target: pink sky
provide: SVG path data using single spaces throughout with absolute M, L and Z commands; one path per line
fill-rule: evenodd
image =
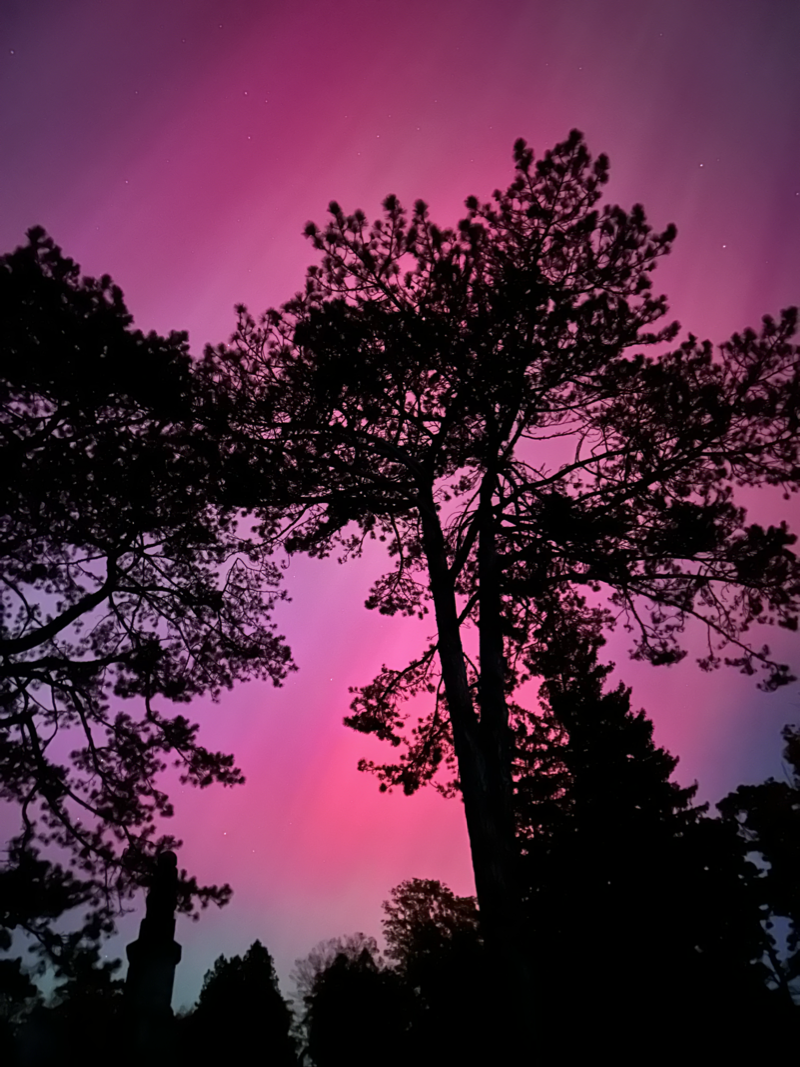
M 257 312 L 291 297 L 313 257 L 300 232 L 308 219 L 323 221 L 329 199 L 374 215 L 388 191 L 409 204 L 423 196 L 441 224 L 455 223 L 468 193 L 485 199 L 511 179 L 511 144 L 521 135 L 540 153 L 578 126 L 593 152 L 611 156 L 609 198 L 627 207 L 640 200 L 654 226 L 678 224 L 676 250 L 655 277 L 685 328 L 718 341 L 800 299 L 800 66 L 797 62 L 800 8 L 788 0 L 761 5 L 745 0 L 404 0 L 70 0 L 7 0 L 0 14 L 0 251 L 22 244 L 26 228 L 41 223 L 88 274 L 111 273 L 141 329 L 189 329 L 194 352 L 229 335 L 240 300 Z M 340 725 L 349 702 L 347 687 L 367 681 L 384 660 L 400 664 L 421 630 L 369 614 L 361 606 L 381 561 L 376 555 L 355 567 L 296 560 L 286 580 L 293 599 L 277 616 L 301 668 L 283 690 L 244 686 L 215 706 L 197 705 L 207 743 L 234 751 L 249 781 L 236 791 L 176 792 L 175 830 L 187 840 L 182 858 L 203 880 L 232 882 L 234 902 L 177 932 L 184 948 L 174 1004 L 191 1003 L 214 956 L 243 951 L 258 936 L 275 955 L 285 986 L 292 963 L 322 938 L 359 930 L 379 934 L 380 901 L 404 877 L 440 877 L 460 893 L 471 892 L 471 871 L 460 806 L 434 795 L 386 796 L 354 766 L 372 743 Z M 766 698 L 736 673 L 701 674 L 690 662 L 662 671 L 627 662 L 624 634 L 611 641 L 609 655 L 657 724 L 657 739 L 681 757 L 680 780 L 699 779 L 702 796 L 714 800 L 741 782 L 780 772 L 780 726 L 798 718 L 797 686 Z M 787 514 L 776 501 L 753 500 L 754 516 L 773 520 Z M 774 645 L 800 666 L 795 637 L 782 632 Z

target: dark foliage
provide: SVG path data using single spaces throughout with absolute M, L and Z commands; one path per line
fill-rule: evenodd
M 58 986 L 46 1005 L 39 1000 L 20 1020 L 16 1028 L 16 1040 L 9 1064 L 24 1067 L 77 1067 L 88 1062 L 104 1062 L 111 1054 L 119 1063 L 127 1063 L 123 1003 L 123 981 L 113 977 L 120 967 L 120 960 L 102 962 L 96 945 L 75 952 L 71 960 L 71 977 Z
M 241 678 L 270 678 L 278 685 L 292 663 L 268 616 L 278 594 L 278 570 L 238 531 L 234 515 L 214 502 L 214 451 L 196 431 L 193 410 L 205 404 L 193 377 L 185 334 L 145 335 L 134 329 L 120 293 L 108 278 L 86 279 L 41 229 L 34 229 L 27 245 L 0 260 L 0 799 L 19 807 L 22 822 L 0 874 L 2 926 L 30 932 L 47 952 L 65 964 L 64 950 L 108 932 L 119 904 L 146 876 L 156 851 L 179 844 L 171 838 L 156 839 L 156 823 L 173 811 L 157 780 L 167 765 L 179 766 L 182 781 L 202 786 L 243 780 L 230 755 L 208 751 L 197 740 L 197 726 L 169 707 L 205 693 L 214 697 Z M 228 899 L 229 887 L 200 887 L 183 872 L 180 910 Z M 79 904 L 89 911 L 84 929 L 67 939 L 54 933 L 53 920 Z M 57 846 L 60 863 L 42 855 L 41 846 Z
M 393 195 L 385 198 L 383 217 L 373 224 L 332 202 L 328 226 L 305 230 L 322 261 L 308 270 L 305 291 L 257 322 L 242 307 L 232 345 L 206 353 L 206 373 L 228 405 L 226 486 L 230 501 L 255 510 L 267 545 L 347 560 L 372 537 L 383 540 L 396 566 L 375 584 L 366 605 L 389 614 L 436 614 L 435 640 L 408 667 L 387 668 L 356 693 L 348 724 L 399 747 L 399 761 L 379 766 L 364 762 L 387 786 L 412 791 L 432 778 L 453 752 L 470 836 L 485 942 L 497 974 L 512 971 L 511 989 L 530 989 L 519 952 L 509 699 L 525 677 L 542 674 L 549 621 L 556 617 L 591 632 L 620 616 L 633 634 L 633 655 L 663 666 L 680 660 L 686 622 L 699 622 L 709 636 L 703 670 L 727 663 L 748 675 L 763 667 L 762 687 L 772 690 L 791 678 L 767 647 L 747 644 L 753 623 L 797 628 L 800 571 L 786 524 L 766 529 L 749 522 L 738 492 L 768 486 L 795 493 L 799 479 L 797 311 L 791 309 L 715 349 L 692 336 L 669 353 L 678 325 L 662 326 L 667 300 L 652 293 L 651 272 L 674 240 L 674 226 L 654 234 L 641 208 L 597 207 L 609 167 L 604 156 L 593 162 L 578 131 L 536 162 L 523 140 L 514 145 L 515 179 L 488 204 L 469 197 L 466 216 L 455 229 L 439 229 L 420 200 L 409 217 Z M 403 702 L 426 692 L 433 707 L 416 725 L 407 723 Z M 478 661 L 466 654 L 461 630 L 478 626 Z M 589 610 L 582 596 L 606 593 L 610 611 Z
M 315 1067 L 337 1067 L 344 1063 L 357 1067 L 369 1067 L 376 1063 L 396 1067 L 409 1062 L 407 1036 L 409 1002 L 398 976 L 383 964 L 373 939 L 357 934 L 347 938 L 339 938 L 319 944 L 306 959 L 298 961 L 294 975 L 302 1007 L 301 1027 L 306 1053 Z
M 598 663 L 596 642 L 565 634 L 548 649 L 541 715 L 518 720 L 516 800 L 531 947 L 541 999 L 557 1031 L 574 1015 L 576 990 L 587 1029 L 572 1038 L 573 1054 L 589 1032 L 592 1044 L 627 1049 L 630 1056 L 646 1046 L 650 1034 L 667 1027 L 687 1040 L 703 1040 L 720 1050 L 722 1041 L 743 1042 L 737 1023 L 746 1015 L 754 1028 L 784 1026 L 787 1021 L 765 983 L 764 888 L 757 868 L 745 858 L 747 850 L 731 825 L 708 816 L 706 807 L 692 803 L 697 786 L 682 788 L 670 780 L 678 761 L 653 743 L 651 721 L 630 708 L 630 691 L 622 685 L 604 692 L 604 682 L 611 668 Z
M 18 1028 L 25 1018 L 32 1011 L 39 1000 L 39 990 L 22 968 L 22 958 L 0 959 L 0 1059 L 3 1063 L 11 1065 L 16 1063 L 17 1047 L 16 1037 Z
M 178 1044 L 187 1062 L 223 1065 L 227 1063 L 262 1063 L 271 1067 L 292 1067 L 297 1062 L 293 1040 L 290 1035 L 292 1014 L 280 992 L 272 958 L 264 946 L 256 940 L 242 957 L 235 956 L 230 959 L 221 956 L 206 975 L 197 1005 L 190 1015 L 179 1021 Z
M 783 732 L 786 781 L 769 780 L 757 785 L 742 785 L 718 804 L 722 816 L 736 827 L 748 850 L 759 856 L 765 868 L 762 878 L 762 887 L 768 911 L 766 922 L 767 956 L 771 971 L 771 978 L 787 1003 L 791 1000 L 792 982 L 797 991 L 796 979 L 800 978 L 800 729 L 796 726 L 786 726 Z M 780 920 L 788 921 L 787 940 L 788 957 L 782 958 L 776 933 L 781 924 Z
M 402 973 L 413 977 L 425 960 L 459 941 L 479 944 L 477 903 L 474 897 L 458 897 L 446 886 L 436 880 L 415 878 L 401 883 L 391 891 L 390 899 L 382 904 L 386 917 L 382 922 L 387 948 L 387 956 Z
M 431 1066 L 448 1062 L 469 1064 L 491 1062 L 495 1057 L 498 1028 L 505 1027 L 504 1010 L 494 1014 L 489 1007 L 494 1003 L 479 931 L 479 917 L 474 897 L 457 897 L 447 886 L 436 880 L 411 879 L 394 888 L 383 906 L 386 917 L 383 921 L 387 952 L 408 992 L 410 1009 L 407 1028 L 408 1062 Z M 508 1009 L 508 999 L 501 997 L 501 1009 Z

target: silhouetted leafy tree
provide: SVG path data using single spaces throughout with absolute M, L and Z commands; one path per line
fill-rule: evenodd
M 777 781 L 772 778 L 758 785 L 742 785 L 717 805 L 724 818 L 737 827 L 749 851 L 759 854 L 767 866 L 762 874 L 762 890 L 768 911 L 765 917 L 765 951 L 771 970 L 771 978 L 788 1004 L 792 1001 L 792 982 L 800 977 L 800 728 L 788 724 L 783 731 L 787 781 Z M 775 934 L 776 920 L 788 920 L 787 941 L 788 955 L 783 959 Z
M 20 1026 L 39 1000 L 39 990 L 22 968 L 22 958 L 0 959 L 0 1060 L 11 1067 L 17 1063 L 17 1034 Z
M 96 944 L 74 951 L 70 963 L 70 975 L 53 992 L 47 1003 L 37 1002 L 18 1027 L 16 1051 L 18 1063 L 35 1067 L 73 1067 L 89 1062 L 102 1062 L 111 1057 L 120 1062 L 127 1062 L 123 1033 L 123 981 L 113 977 L 121 965 L 119 960 L 102 961 Z
M 384 966 L 374 939 L 358 934 L 320 943 L 305 960 L 298 960 L 293 974 L 302 1006 L 301 1026 L 305 1040 L 305 1050 L 315 1067 L 337 1067 L 345 1063 L 354 1067 L 365 1067 L 378 1063 L 389 1066 L 409 1063 L 406 1032 L 409 1018 L 408 999 L 396 974 Z
M 360 932 L 319 942 L 305 958 L 296 960 L 291 976 L 296 989 L 298 1009 L 302 1012 L 305 1001 L 311 994 L 320 975 L 329 968 L 338 955 L 344 953 L 349 959 L 357 959 L 365 952 L 376 962 L 376 966 L 383 967 L 383 962 L 375 939 Z
M 387 946 L 387 956 L 401 971 L 408 972 L 427 956 L 438 953 L 444 948 L 462 939 L 475 943 L 479 942 L 477 905 L 474 897 L 458 897 L 445 885 L 437 880 L 415 878 L 403 882 L 391 890 L 390 897 L 382 906 L 386 916 L 382 923 Z
M 270 678 L 278 685 L 291 665 L 288 650 L 268 620 L 280 576 L 214 498 L 214 452 L 194 430 L 193 407 L 202 405 L 184 333 L 164 338 L 134 330 L 119 289 L 108 279 L 86 279 L 41 229 L 33 229 L 27 245 L 0 260 L 0 798 L 21 808 L 21 827 L 0 877 L 6 893 L 0 917 L 5 925 L 27 929 L 53 954 L 62 946 L 51 920 L 79 903 L 90 908 L 86 937 L 108 931 L 114 909 L 140 879 L 154 851 L 178 844 L 171 838 L 154 839 L 156 821 L 173 813 L 169 798 L 157 785 L 158 773 L 171 763 L 180 768 L 183 782 L 234 784 L 243 780 L 231 756 L 209 751 L 197 742 L 197 725 L 165 709 L 165 701 L 184 703 L 204 692 L 214 697 L 241 678 Z M 180 908 L 228 899 L 229 887 L 202 888 L 183 876 Z M 37 845 L 43 842 L 67 850 L 71 871 L 39 857 Z
M 522 993 L 528 984 L 520 950 L 508 698 L 525 675 L 539 673 L 540 628 L 554 613 L 590 621 L 579 591 L 605 591 L 636 633 L 635 655 L 661 665 L 681 659 L 680 636 L 689 618 L 706 626 L 711 650 L 700 665 L 714 669 L 729 646 L 728 661 L 747 674 L 762 665 L 767 689 L 787 682 L 788 669 L 745 639 L 755 621 L 796 627 L 800 574 L 788 528 L 749 525 L 734 492 L 771 484 L 795 492 L 798 482 L 798 368 L 794 309 L 714 349 L 691 336 L 673 352 L 647 358 L 639 349 L 673 340 L 678 324 L 651 329 L 665 314 L 666 300 L 652 295 L 650 273 L 674 240 L 675 229 L 653 234 L 641 208 L 596 207 L 609 168 L 605 156 L 593 162 L 578 132 L 536 162 L 523 140 L 514 147 L 516 178 L 487 205 L 469 197 L 466 216 L 454 230 L 437 228 L 420 200 L 410 221 L 395 196 L 386 197 L 383 218 L 369 226 L 361 210 L 349 216 L 334 202 L 324 230 L 310 223 L 305 232 L 323 259 L 309 270 L 304 292 L 257 322 L 242 308 L 230 347 L 206 351 L 206 372 L 229 411 L 227 487 L 230 502 L 255 510 L 267 545 L 318 555 L 358 556 L 366 538 L 382 538 L 397 565 L 373 587 L 366 606 L 391 614 L 424 615 L 433 605 L 437 638 L 401 670 L 387 667 L 355 696 L 349 725 L 406 748 L 398 763 L 375 767 L 384 785 L 413 790 L 436 774 L 451 737 L 470 838 L 484 938 L 500 978 Z M 434 709 L 408 732 L 400 705 L 418 693 L 431 693 Z M 462 629 L 478 626 L 478 662 L 465 651 Z
M 8 863 L 0 868 L 0 949 L 6 952 L 11 946 L 11 930 L 20 929 L 38 931 L 39 936 L 47 945 L 57 967 L 62 960 L 65 964 L 87 939 L 96 943 L 107 926 L 97 914 L 80 929 L 67 935 L 50 936 L 50 924 L 74 908 L 91 903 L 93 896 L 92 887 L 58 863 L 40 857 L 35 849 L 18 841 L 8 848 Z
M 243 957 L 235 956 L 230 959 L 220 956 L 206 975 L 197 1005 L 192 1013 L 181 1021 L 182 1045 L 187 1054 L 187 1061 L 218 1064 L 248 1062 L 280 1067 L 291 1067 L 297 1062 L 293 1040 L 290 1035 L 292 1014 L 280 991 L 272 957 L 260 941 L 254 941 Z
M 557 1035 L 574 1015 L 579 990 L 584 1039 L 592 1037 L 582 1052 L 604 1045 L 642 1055 L 651 1034 L 669 1026 L 674 1034 L 720 1047 L 743 1017 L 773 1023 L 776 1014 L 764 987 L 762 901 L 757 868 L 747 861 L 745 848 L 730 825 L 707 816 L 707 807 L 693 804 L 697 785 L 684 789 L 670 779 L 679 761 L 654 743 L 652 722 L 630 707 L 630 690 L 622 685 L 604 692 L 604 683 L 612 667 L 599 664 L 596 653 L 603 638 L 564 633 L 552 636 L 541 664 L 547 675 L 541 689 L 542 715 L 517 719 L 516 799 L 532 946 L 541 993 Z M 580 1035 L 572 1034 L 572 1051 L 577 1054 Z
M 386 916 L 383 922 L 388 958 L 393 961 L 410 995 L 409 1062 L 421 1064 L 491 1062 L 495 1041 L 495 1020 L 487 1017 L 487 971 L 479 933 L 479 919 L 475 897 L 457 897 L 447 886 L 436 880 L 412 879 L 396 886 L 382 906 Z

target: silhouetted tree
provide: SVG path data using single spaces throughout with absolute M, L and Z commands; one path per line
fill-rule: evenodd
M 108 932 L 115 909 L 141 878 L 154 851 L 179 844 L 171 838 L 154 839 L 156 821 L 173 813 L 168 796 L 157 786 L 158 773 L 171 763 L 180 768 L 182 781 L 202 786 L 243 780 L 231 756 L 209 751 L 197 742 L 197 725 L 165 708 L 165 702 L 185 703 L 198 694 L 216 696 L 239 679 L 269 677 L 278 685 L 291 665 L 288 650 L 268 620 L 280 576 L 214 498 L 214 453 L 193 430 L 192 408 L 201 404 L 184 333 L 164 338 L 134 330 L 119 289 L 108 279 L 86 279 L 41 229 L 33 229 L 27 245 L 0 260 L 0 798 L 21 808 L 21 833 L 11 842 L 0 880 L 4 890 L 0 919 L 6 926 L 24 928 L 55 955 L 64 942 L 54 933 L 53 919 L 77 903 L 89 908 L 86 937 Z M 229 887 L 201 888 L 183 876 L 180 908 L 228 899 Z M 71 871 L 38 856 L 37 841 L 61 846 L 75 861 Z
M 479 942 L 477 905 L 474 897 L 458 897 L 445 885 L 437 880 L 415 878 L 402 882 L 391 890 L 390 897 L 382 906 L 386 916 L 382 923 L 387 946 L 387 956 L 400 970 L 407 972 L 427 956 L 438 953 L 444 948 L 462 939 L 475 943 Z
M 16 1065 L 18 1052 L 17 1033 L 26 1016 L 31 1012 L 39 1000 L 39 990 L 23 969 L 21 956 L 13 959 L 0 959 L 0 1060 L 9 1067 Z
M 197 1005 L 188 1017 L 180 1022 L 181 1042 L 187 1061 L 218 1064 L 247 1062 L 279 1067 L 291 1067 L 297 1062 L 293 1040 L 290 1035 L 292 1014 L 280 991 L 272 957 L 260 941 L 254 941 L 243 957 L 235 956 L 230 959 L 220 956 L 212 969 L 206 973 Z
M 788 1006 L 792 1001 L 792 982 L 800 977 L 800 728 L 788 724 L 783 731 L 785 746 L 783 751 L 788 781 L 778 781 L 772 778 L 758 785 L 742 785 L 717 804 L 722 816 L 736 827 L 748 850 L 758 854 L 765 865 L 761 878 L 761 886 L 767 911 L 765 918 L 765 952 L 770 968 L 770 976 Z M 781 919 L 786 922 L 786 956 L 782 957 L 775 926 L 782 927 Z
M 110 1057 L 123 1064 L 128 1062 L 124 1039 L 122 981 L 113 977 L 120 967 L 120 960 L 101 961 L 99 947 L 92 945 L 73 953 L 70 963 L 70 974 L 52 993 L 47 1003 L 37 1002 L 18 1027 L 16 1052 L 19 1064 L 34 1067 L 74 1067 L 89 1062 L 103 1062 Z
M 328 227 L 307 226 L 306 234 L 323 259 L 309 269 L 304 292 L 257 322 L 242 307 L 231 345 L 206 352 L 206 374 L 225 399 L 228 421 L 226 485 L 229 502 L 255 510 L 266 545 L 346 560 L 374 536 L 384 541 L 397 566 L 375 584 L 366 605 L 388 614 L 436 614 L 436 640 L 404 669 L 386 668 L 356 695 L 349 725 L 406 748 L 398 763 L 375 767 L 384 785 L 413 790 L 435 775 L 451 737 L 470 838 L 484 941 L 497 970 L 495 987 L 506 981 L 527 1011 L 529 983 L 520 944 L 508 698 L 525 675 L 539 673 L 540 628 L 554 614 L 592 620 L 579 592 L 605 590 L 636 633 L 635 655 L 661 665 L 681 659 L 680 636 L 690 618 L 707 627 L 710 651 L 700 663 L 706 670 L 719 666 L 726 645 L 734 650 L 726 659 L 748 675 L 762 665 L 767 689 L 789 681 L 788 669 L 745 639 L 755 621 L 796 628 L 800 575 L 788 528 L 749 525 L 734 492 L 771 484 L 795 492 L 798 482 L 798 368 L 794 309 L 736 336 L 717 350 L 691 336 L 674 351 L 647 358 L 639 349 L 672 341 L 679 326 L 651 329 L 666 312 L 666 298 L 652 296 L 650 273 L 675 238 L 674 226 L 653 234 L 641 208 L 596 207 L 609 168 L 604 155 L 593 162 L 577 131 L 537 162 L 523 140 L 514 147 L 516 178 L 487 205 L 470 196 L 456 230 L 438 228 L 419 200 L 410 221 L 394 195 L 384 201 L 384 217 L 369 227 L 362 211 L 349 215 L 332 202 Z M 428 692 L 434 698 L 431 712 L 408 733 L 400 706 L 407 697 Z M 470 624 L 478 627 L 478 659 L 467 653 L 461 631 Z
M 96 943 L 104 931 L 104 924 L 96 914 L 93 921 L 68 935 L 50 936 L 50 924 L 71 910 L 92 901 L 92 888 L 79 878 L 70 870 L 53 861 L 40 857 L 35 849 L 17 842 L 8 849 L 8 861 L 0 870 L 0 949 L 7 950 L 11 947 L 11 929 L 38 931 L 41 939 L 45 942 L 56 965 L 69 959 L 87 937 Z
M 351 959 L 358 959 L 364 952 L 375 961 L 377 967 L 383 967 L 383 961 L 375 939 L 360 932 L 352 934 L 320 941 L 306 957 L 297 960 L 290 976 L 295 986 L 298 1009 L 302 1012 L 305 1001 L 311 994 L 320 975 L 329 968 L 338 955 L 343 954 Z
M 367 1067 L 379 1063 L 391 1066 L 409 1063 L 406 1035 L 409 1015 L 407 999 L 397 975 L 385 967 L 374 939 L 358 934 L 343 938 L 336 938 L 318 944 L 305 960 L 298 960 L 293 975 L 302 1007 L 301 1027 L 305 1042 L 305 1050 L 315 1067 L 337 1067 L 345 1063 L 354 1067 Z
M 383 922 L 388 958 L 394 962 L 400 978 L 407 988 L 411 1009 L 408 1039 L 410 1063 L 423 1064 L 491 1062 L 495 1044 L 495 1019 L 487 1016 L 487 971 L 479 933 L 478 913 L 474 897 L 457 897 L 447 886 L 436 880 L 412 879 L 396 886 L 382 906 L 386 916 Z
M 541 714 L 517 718 L 516 803 L 533 956 L 556 1047 L 579 1003 L 584 1027 L 569 1039 L 574 1054 L 603 1046 L 642 1056 L 652 1034 L 668 1026 L 673 1034 L 720 1048 L 733 1035 L 741 1048 L 743 1037 L 735 1032 L 742 1017 L 769 1026 L 776 1016 L 764 985 L 762 903 L 758 874 L 732 827 L 707 815 L 707 807 L 693 804 L 697 784 L 684 789 L 671 780 L 678 760 L 653 742 L 653 726 L 642 711 L 631 711 L 630 690 L 622 685 L 603 691 L 611 666 L 598 663 L 599 636 L 553 633 L 541 665 L 547 674 L 541 689 Z

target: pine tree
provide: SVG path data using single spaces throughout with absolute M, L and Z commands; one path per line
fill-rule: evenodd
M 663 323 L 667 299 L 653 294 L 651 273 L 676 236 L 674 226 L 654 233 L 641 207 L 597 206 L 609 171 L 606 157 L 591 158 L 580 132 L 576 131 L 537 161 L 522 139 L 514 146 L 514 180 L 487 204 L 472 196 L 456 229 L 438 228 L 421 199 L 409 216 L 394 195 L 385 198 L 382 217 L 370 225 L 361 210 L 348 215 L 333 201 L 327 226 L 305 229 L 322 260 L 308 269 L 305 290 L 257 322 L 243 306 L 231 345 L 207 352 L 205 371 L 225 405 L 225 479 L 229 501 L 253 511 L 269 547 L 347 560 L 372 537 L 385 542 L 394 565 L 372 588 L 366 605 L 388 614 L 435 615 L 435 638 L 406 666 L 384 668 L 356 694 L 348 724 L 399 746 L 399 761 L 374 768 L 384 784 L 411 791 L 433 778 L 447 752 L 454 752 L 470 841 L 483 932 L 498 991 L 505 982 L 518 1003 L 510 1021 L 531 1008 L 529 978 L 520 951 L 520 909 L 514 824 L 509 701 L 535 651 L 535 631 L 549 616 L 572 616 L 576 596 L 603 592 L 635 633 L 635 655 L 656 665 L 673 664 L 687 653 L 680 643 L 686 620 L 697 619 L 710 636 L 703 670 L 729 663 L 748 675 L 763 667 L 765 689 L 790 681 L 789 668 L 747 638 L 753 622 L 796 628 L 800 603 L 800 570 L 786 523 L 766 529 L 748 522 L 739 491 L 777 485 L 788 495 L 799 485 L 797 310 L 733 337 L 717 349 L 691 335 L 670 353 L 662 349 L 677 337 L 678 323 Z M 427 692 L 431 710 L 407 729 L 404 701 Z M 470 655 L 462 634 L 475 625 L 478 656 Z
M 723 799 L 717 806 L 725 819 L 736 828 L 748 850 L 758 854 L 764 867 L 760 886 L 765 904 L 766 957 L 769 964 L 771 981 L 776 985 L 787 1007 L 793 1004 L 793 989 L 796 998 L 800 973 L 800 726 L 787 725 L 783 730 L 786 778 L 783 782 L 771 778 L 757 785 L 743 785 Z M 786 955 L 781 954 L 777 930 L 786 925 Z
M 272 958 L 267 949 L 257 939 L 243 956 L 220 957 L 206 974 L 196 1008 L 182 1024 L 195 1058 L 201 1062 L 223 1064 L 227 1061 L 261 1063 L 270 1067 L 292 1067 L 296 1062 L 294 1043 L 290 1035 L 292 1014 L 279 989 L 277 976 Z
M 516 804 L 532 955 L 543 1002 L 548 1003 L 551 1017 L 565 1024 L 578 1005 L 594 1041 L 642 1051 L 649 1034 L 663 1025 L 709 1039 L 747 1010 L 753 1017 L 769 1011 L 761 960 L 764 950 L 758 874 L 732 827 L 708 815 L 708 805 L 696 805 L 697 784 L 684 788 L 671 779 L 679 760 L 654 743 L 652 723 L 643 712 L 631 710 L 631 691 L 622 684 L 604 688 L 613 666 L 598 662 L 602 638 L 563 632 L 554 635 L 541 662 L 547 676 L 540 690 L 541 714 L 517 716 Z

